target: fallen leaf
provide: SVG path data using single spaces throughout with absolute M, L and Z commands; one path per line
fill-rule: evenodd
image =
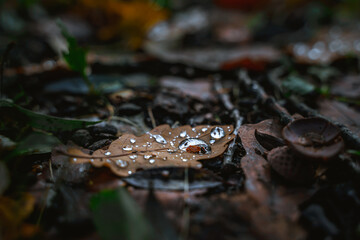
M 261 133 L 271 135 L 280 139 L 282 126 L 277 121 L 271 120 L 265 120 L 256 124 L 246 124 L 241 126 L 238 133 L 241 139 L 244 148 L 247 154 L 241 160 L 241 166 L 246 177 L 245 183 L 246 197 L 251 199 L 255 202 L 254 209 L 255 212 L 250 212 L 245 215 L 250 215 L 252 224 L 256 225 L 255 229 L 262 231 L 262 235 L 268 233 L 276 233 L 280 236 L 276 239 L 289 239 L 292 231 L 296 232 L 300 235 L 299 239 L 304 239 L 305 233 L 297 223 L 300 213 L 298 208 L 300 204 L 310 197 L 316 187 L 310 190 L 307 188 L 276 183 L 269 164 L 263 157 L 265 150 L 257 141 L 255 135 L 255 129 Z M 281 233 L 284 229 L 291 229 L 293 230 Z M 266 225 L 266 228 L 261 228 Z
M 360 136 L 360 123 L 359 121 L 360 117 L 360 113 L 358 112 L 354 109 L 348 106 L 347 104 L 333 100 L 324 99 L 319 101 L 318 100 L 319 112 L 319 113 L 341 123 L 345 125 L 357 135 Z
M 82 14 L 86 14 L 89 19 L 91 17 L 98 30 L 97 34 L 100 39 L 106 41 L 120 36 L 126 39 L 129 45 L 134 48 L 139 48 L 144 40 L 149 29 L 157 23 L 166 19 L 168 14 L 166 10 L 162 9 L 151 1 L 144 1 L 140 0 L 134 1 L 126 1 L 108 0 L 100 2 L 96 0 L 81 0 L 79 8 Z
M 34 206 L 35 201 L 31 194 L 23 194 L 20 198 L 16 200 L 6 197 L 0 197 L 0 238 L 5 240 L 16 239 L 20 238 L 21 234 L 22 234 L 21 230 L 23 226 L 23 221 L 32 213 Z
M 174 89 L 192 98 L 202 101 L 213 101 L 216 99 L 213 91 L 212 90 L 212 83 L 207 79 L 199 79 L 189 80 L 178 77 L 172 76 L 167 76 L 160 79 L 161 85 L 162 87 Z
M 7 157 L 12 157 L 24 155 L 37 154 L 50 153 L 53 147 L 61 143 L 55 136 L 48 134 L 40 132 L 32 132 L 18 143 L 16 147 Z
M 108 149 L 100 149 L 96 151 L 91 155 L 84 152 L 76 148 L 68 148 L 68 154 L 72 157 L 71 161 L 74 163 L 90 163 L 96 167 L 100 167 L 104 166 L 108 167 L 116 174 L 120 176 L 127 176 L 133 173 L 138 169 L 143 169 L 151 167 L 169 166 L 190 167 L 201 167 L 201 164 L 196 160 L 202 160 L 211 159 L 221 155 L 226 150 L 227 144 L 236 136 L 233 134 L 233 127 L 229 125 L 217 126 L 202 125 L 193 128 L 188 125 L 183 126 L 173 129 L 168 125 L 160 125 L 144 135 L 137 137 L 131 134 L 124 134 L 118 139 L 112 142 Z M 190 153 L 186 151 L 187 147 L 194 145 L 202 147 L 202 153 Z
M 37 113 L 19 106 L 11 101 L 3 98 L 0 102 L 0 116 L 1 121 L 4 121 L 24 123 L 25 125 L 29 125 L 34 128 L 40 129 L 51 132 L 64 131 L 70 131 L 91 125 L 101 122 L 99 121 L 87 121 L 71 119 L 61 118 Z
M 355 99 L 360 99 L 360 75 L 350 75 L 336 81 L 331 85 L 331 94 L 348 98 Z
M 265 45 L 263 46 L 250 46 L 239 48 L 233 49 L 217 48 L 191 49 L 171 50 L 162 48 L 158 46 L 151 46 L 149 45 L 147 49 L 150 53 L 167 62 L 174 63 L 180 63 L 197 67 L 208 70 L 217 70 L 221 69 L 224 64 L 229 64 L 233 61 L 239 61 L 239 59 L 251 59 L 251 61 L 258 61 L 260 60 L 269 63 L 279 60 L 280 56 L 280 52 L 276 49 Z M 250 66 L 247 62 L 246 64 Z

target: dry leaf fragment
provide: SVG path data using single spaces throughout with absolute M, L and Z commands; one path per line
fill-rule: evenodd
M 192 167 L 201 167 L 201 165 L 197 160 L 211 159 L 220 155 L 226 150 L 227 145 L 235 136 L 233 133 L 233 126 L 228 125 L 220 126 L 201 125 L 193 128 L 189 125 L 183 126 L 173 129 L 168 125 L 162 125 L 141 136 L 137 137 L 131 134 L 125 134 L 111 144 L 108 149 L 100 149 L 96 151 L 91 155 L 75 148 L 68 149 L 68 153 L 74 157 L 70 160 L 74 163 L 90 163 L 96 167 L 100 167 L 104 166 L 108 167 L 116 174 L 120 176 L 127 176 L 133 173 L 138 169 L 143 169 L 151 167 L 169 166 Z M 197 153 L 191 150 L 197 146 L 201 149 Z

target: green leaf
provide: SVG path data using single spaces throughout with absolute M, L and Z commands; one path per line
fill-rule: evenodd
M 322 82 L 327 82 L 332 78 L 336 77 L 340 75 L 340 73 L 336 68 L 328 66 L 322 67 L 317 67 L 313 66 L 308 69 L 308 73 L 309 73 L 316 77 Z
M 140 211 L 139 207 L 128 193 L 126 189 L 122 188 L 116 190 L 106 190 L 99 193 L 91 199 L 91 207 L 93 214 L 93 219 L 98 232 L 103 240 L 115 240 L 119 239 L 134 240 L 143 240 L 154 239 L 153 232 L 149 223 Z
M 32 132 L 26 137 L 18 143 L 16 147 L 7 157 L 7 159 L 10 158 L 17 156 L 27 155 L 34 154 L 40 154 L 47 153 L 51 152 L 53 147 L 61 143 L 55 136 L 48 134 L 40 132 Z
M 68 52 L 62 52 L 64 58 L 70 69 L 74 71 L 78 72 L 83 76 L 87 75 L 86 74 L 87 61 L 86 60 L 87 51 L 83 48 L 79 46 L 75 38 L 69 34 L 69 33 L 63 23 L 59 20 L 57 22 L 62 34 L 65 38 L 68 44 Z
M 81 128 L 85 128 L 87 126 L 95 124 L 101 121 L 87 121 L 55 117 L 42 114 L 31 111 L 21 107 L 14 103 L 10 100 L 6 99 L 2 99 L 0 102 L 0 122 L 3 122 L 5 117 L 8 120 L 25 124 L 37 129 L 39 129 L 50 132 L 69 131 Z
M 10 182 L 10 180 L 8 170 L 5 164 L 5 163 L 0 161 L 0 196 L 2 195 L 7 188 Z
M 289 92 L 301 95 L 305 95 L 315 90 L 315 86 L 307 82 L 296 76 L 290 76 L 282 82 L 282 87 L 288 92 Z
M 360 156 L 360 151 L 359 150 L 355 150 L 351 149 L 346 151 L 349 153 L 355 155 Z

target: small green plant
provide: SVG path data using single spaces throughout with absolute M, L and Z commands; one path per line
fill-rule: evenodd
M 68 51 L 66 52 L 62 52 L 62 55 L 67 64 L 70 69 L 79 73 L 80 73 L 84 81 L 88 87 L 89 89 L 89 93 L 92 94 L 96 93 L 93 83 L 90 81 L 88 76 L 86 72 L 88 65 L 86 60 L 87 50 L 79 46 L 75 38 L 72 36 L 70 34 L 61 20 L 57 20 L 57 24 L 61 30 L 61 32 L 63 36 L 66 40 L 68 45 Z

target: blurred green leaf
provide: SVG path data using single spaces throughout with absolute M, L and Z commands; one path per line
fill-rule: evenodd
M 360 151 L 359 150 L 355 150 L 351 149 L 347 151 L 349 153 L 355 155 L 360 156 Z
M 148 220 L 151 224 L 154 230 L 154 233 L 155 239 L 160 240 L 166 240 L 179 239 L 173 226 L 166 215 L 164 210 L 161 204 L 156 197 L 152 189 L 150 189 L 148 197 L 146 203 L 145 214 Z
M 325 67 L 318 67 L 314 66 L 309 68 L 308 73 L 309 73 L 316 77 L 322 82 L 327 82 L 332 78 L 340 75 L 340 72 L 336 68 L 327 66 Z
M 305 95 L 315 90 L 315 86 L 307 82 L 296 76 L 289 76 L 289 77 L 285 79 L 282 83 L 282 87 L 287 91 L 285 92 L 289 92 L 301 95 Z
M 98 123 L 100 121 L 87 121 L 55 117 L 42 114 L 31 111 L 21 107 L 14 103 L 10 100 L 6 99 L 2 99 L 0 102 L 0 122 L 7 121 L 17 122 L 22 123 L 25 125 L 29 125 L 34 128 L 39 129 L 50 132 L 69 131 L 81 128 Z
M 115 240 L 119 239 L 134 240 L 143 240 L 154 239 L 153 231 L 149 223 L 140 211 L 139 207 L 128 193 L 126 189 L 121 188 L 117 190 L 105 190 L 95 195 L 91 200 L 91 207 L 93 214 L 93 219 L 98 232 L 102 239 L 107 240 Z
M 87 51 L 78 45 L 77 41 L 74 37 L 70 35 L 65 26 L 59 19 L 57 22 L 62 34 L 65 38 L 68 44 L 68 52 L 62 52 L 64 58 L 71 70 L 78 72 L 83 76 L 86 75 L 86 70 L 87 64 L 86 59 Z
M 7 188 L 10 182 L 10 180 L 8 170 L 5 164 L 5 163 L 0 161 L 0 196 L 2 195 Z
M 7 157 L 8 158 L 25 155 L 36 154 L 40 154 L 47 153 L 51 152 L 53 147 L 61 143 L 55 136 L 48 134 L 40 132 L 32 132 L 26 137 L 18 143 L 16 147 Z

